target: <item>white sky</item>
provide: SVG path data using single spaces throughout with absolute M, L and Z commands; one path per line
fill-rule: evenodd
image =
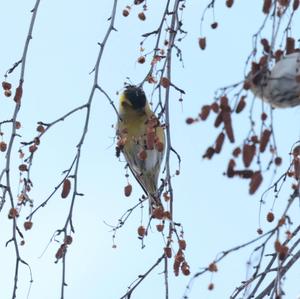
M 196 115 L 203 104 L 211 103 L 215 89 L 241 80 L 246 60 L 252 48 L 251 35 L 257 31 L 264 17 L 261 11 L 261 1 L 237 1 L 232 9 L 227 9 L 222 1 L 216 5 L 216 18 L 220 27 L 214 31 L 210 29 L 211 15 L 208 11 L 204 29 L 207 40 L 207 51 L 201 51 L 198 46 L 200 17 L 207 1 L 187 1 L 183 27 L 189 33 L 181 44 L 184 61 L 184 68 L 175 62 L 172 79 L 176 85 L 187 91 L 182 105 L 176 93 L 171 100 L 171 123 L 173 131 L 173 145 L 182 157 L 181 175 L 173 179 L 175 194 L 175 220 L 183 224 L 187 243 L 186 257 L 191 267 L 192 273 L 211 262 L 217 253 L 253 238 L 257 235 L 259 199 L 262 192 L 270 184 L 271 176 L 266 179 L 264 185 L 255 196 L 248 197 L 248 182 L 228 179 L 221 174 L 226 168 L 231 149 L 227 142 L 223 154 L 210 161 L 203 160 L 202 155 L 207 147 L 213 143 L 218 133 L 213 127 L 213 120 L 192 126 L 185 125 L 186 117 Z M 118 219 L 127 209 L 135 204 L 142 191 L 131 177 L 134 191 L 130 198 L 124 198 L 123 188 L 126 183 L 124 165 L 115 156 L 113 141 L 116 116 L 106 99 L 98 93 L 94 99 L 89 131 L 83 150 L 80 168 L 80 191 L 86 195 L 77 199 L 74 214 L 74 222 L 76 233 L 67 255 L 67 283 L 66 298 L 120 298 L 134 279 L 150 267 L 161 253 L 163 245 L 161 237 L 154 229 L 145 240 L 146 247 L 142 251 L 135 231 L 140 224 L 140 210 L 136 211 L 123 229 L 119 231 L 116 241 L 117 249 L 112 249 L 111 234 L 104 221 L 115 225 Z M 45 1 L 41 2 L 29 51 L 25 78 L 23 103 L 19 116 L 22 126 L 22 140 L 30 140 L 34 135 L 37 121 L 49 122 L 86 101 L 92 86 L 93 75 L 88 75 L 94 65 L 98 49 L 97 43 L 102 40 L 108 24 L 106 20 L 110 15 L 112 1 Z M 119 0 L 116 24 L 117 31 L 110 36 L 100 68 L 100 84 L 117 101 L 116 92 L 120 90 L 127 76 L 134 82 L 139 82 L 144 76 L 149 66 L 136 64 L 142 34 L 156 29 L 162 10 L 161 3 L 148 3 L 147 22 L 140 22 L 136 16 L 141 8 L 136 6 L 129 18 L 122 18 L 121 11 L 129 2 Z M 32 230 L 25 233 L 26 245 L 21 248 L 21 255 L 31 266 L 34 280 L 29 298 L 60 299 L 61 263 L 55 264 L 54 256 L 59 244 L 52 241 L 46 252 L 41 256 L 55 230 L 63 227 L 69 207 L 69 199 L 62 200 L 58 193 L 33 219 L 34 224 Z M 61 172 L 68 168 L 75 154 L 77 144 L 83 128 L 84 113 L 79 112 L 63 123 L 57 125 L 46 134 L 36 155 L 32 172 L 34 187 L 31 194 L 36 206 L 46 198 L 61 179 Z M 4 73 L 15 62 L 20 59 L 34 1 L 21 1 L 12 0 L 1 2 L 0 23 L 2 37 L 0 63 L 0 74 Z M 250 248 L 228 257 L 219 266 L 219 271 L 214 278 L 216 289 L 212 292 L 206 291 L 210 280 L 209 274 L 196 281 L 189 298 L 228 298 L 232 291 L 246 277 L 246 262 L 251 252 Z M 9 207 L 7 203 L 0 220 L 1 233 L 0 238 L 0 299 L 11 298 L 14 266 L 14 251 L 12 246 L 5 248 L 5 243 L 11 236 L 11 223 L 6 216 Z M 279 151 L 287 164 L 290 147 L 299 135 L 299 108 L 275 112 L 275 127 Z M 131 298 L 163 298 L 164 285 L 161 265 L 142 284 Z M 181 298 L 189 278 L 181 276 L 175 279 L 170 265 L 170 299 Z M 21 266 L 19 281 L 18 298 L 26 298 L 30 279 L 26 268 Z M 287 298 L 295 298 L 300 291 L 295 282 L 300 270 L 295 269 L 283 288 L 288 293 Z M 0 120 L 9 118 L 14 107 L 10 100 L 0 95 Z M 241 139 L 248 131 L 247 112 L 237 118 L 236 129 Z M 16 145 L 12 164 L 13 186 L 16 195 L 18 184 L 18 158 Z M 15 87 L 19 77 L 18 68 L 9 79 Z M 272 204 L 272 196 L 268 196 L 263 215 L 269 210 Z M 3 126 L 4 140 L 8 139 L 8 130 Z M 266 230 L 272 226 L 264 223 L 262 227 Z M 151 50 L 151 39 L 147 48 L 146 52 Z M 23 218 L 29 211 L 23 210 Z M 299 26 L 299 14 L 296 18 Z M 150 95 L 150 88 L 145 92 Z

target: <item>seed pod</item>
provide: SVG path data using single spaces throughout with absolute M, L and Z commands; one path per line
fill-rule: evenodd
M 286 40 L 286 53 L 287 55 L 295 52 L 295 39 L 291 37 L 288 37 Z
M 272 0 L 264 0 L 263 7 L 263 13 L 268 14 L 269 14 L 271 6 L 272 6 Z
M 56 259 L 61 259 L 64 255 L 66 251 L 66 247 L 67 248 L 65 244 L 62 244 L 58 250 L 55 255 Z
M 6 90 L 5 89 L 4 94 L 6 97 L 10 97 L 12 94 L 11 90 Z
M 225 135 L 222 131 L 218 136 L 216 140 L 214 150 L 215 148 L 215 153 L 220 153 L 225 139 Z
M 203 38 L 199 38 L 198 40 L 199 46 L 203 51 L 206 47 L 206 38 L 204 37 Z
M 261 184 L 263 180 L 263 178 L 260 171 L 255 171 L 251 178 L 249 189 L 249 191 L 250 195 L 254 194 L 257 190 Z
M 64 239 L 64 244 L 70 245 L 73 241 L 73 240 L 72 236 L 68 235 L 66 235 Z
M 226 174 L 228 178 L 232 178 L 235 174 L 234 168 L 236 164 L 234 160 L 232 159 L 230 159 L 228 165 Z
M 16 89 L 15 95 L 14 97 L 14 101 L 19 104 L 21 100 L 22 96 L 23 90 L 21 85 L 19 85 Z
M 28 221 L 24 222 L 24 229 L 26 230 L 30 230 L 32 228 L 33 224 L 31 221 Z
M 7 148 L 7 144 L 3 141 L 1 141 L 0 144 L 0 150 L 1 152 L 5 152 Z
M 144 226 L 139 226 L 137 230 L 139 236 L 141 237 L 145 236 L 146 232 L 146 230 Z
M 29 170 L 28 169 L 26 164 L 22 164 L 20 165 L 19 166 L 19 170 L 22 172 Z
M 240 99 L 235 111 L 237 113 L 239 113 L 245 108 L 246 104 L 245 98 L 247 97 L 243 96 L 240 98 Z
M 44 126 L 42 125 L 38 125 L 36 130 L 41 133 L 43 133 L 45 130 Z
M 133 185 L 129 184 L 125 186 L 124 189 L 124 194 L 127 198 L 128 197 L 131 195 L 132 191 L 132 186 Z
M 217 102 L 215 102 L 211 104 L 211 107 L 210 107 L 213 112 L 218 113 L 219 109 L 219 106 Z
M 39 148 L 34 144 L 29 147 L 29 152 L 32 153 L 33 153 Z
M 206 120 L 209 114 L 210 110 L 210 106 L 208 105 L 204 105 L 201 109 L 201 113 L 199 115 L 200 119 L 204 121 L 205 120 Z
M 260 144 L 259 149 L 262 154 L 265 150 L 268 143 L 270 139 L 271 133 L 271 131 L 267 129 L 265 129 L 262 133 L 260 140 Z
M 226 6 L 229 8 L 231 8 L 234 2 L 233 0 L 226 0 Z
M 225 131 L 231 143 L 234 143 L 235 141 L 232 125 L 231 117 L 231 113 L 230 110 L 223 110 L 222 113 L 222 119 L 224 123 Z
M 5 90 L 10 90 L 12 86 L 11 84 L 5 81 L 4 82 L 3 80 L 2 85 L 3 90 L 7 91 Z
M 232 155 L 236 158 L 240 155 L 241 151 L 240 147 L 238 147 L 234 149 L 232 153 Z
M 137 61 L 139 62 L 137 63 L 143 64 L 145 61 L 145 56 L 140 56 Z
M 222 110 L 217 116 L 215 120 L 214 125 L 216 128 L 219 127 L 220 123 L 221 124 L 223 120 L 222 114 Z
M 63 186 L 61 196 L 62 198 L 66 198 L 68 196 L 71 189 L 71 181 L 69 179 L 65 179 L 63 183 Z
M 186 250 L 186 241 L 182 239 L 178 241 L 179 248 L 182 250 Z
M 204 158 L 211 159 L 215 152 L 215 149 L 212 147 L 208 147 L 205 154 L 202 156 Z
M 184 275 L 186 276 L 190 275 L 190 269 L 189 265 L 185 262 L 183 262 L 181 266 L 181 270 Z
M 164 88 L 168 88 L 170 86 L 170 82 L 168 78 L 164 77 L 162 77 L 160 83 Z
M 244 144 L 242 154 L 243 160 L 243 164 L 244 162 L 245 167 L 249 167 L 254 157 L 256 152 L 256 148 L 254 144 L 250 145 L 251 144 Z
M 300 1 L 298 0 L 294 0 L 293 3 L 293 9 L 294 11 L 298 9 Z
M 281 242 L 277 239 L 274 243 L 274 247 L 276 252 L 279 253 L 281 250 L 282 245 Z
M 162 224 L 158 224 L 157 223 L 156 228 L 158 232 L 162 232 L 164 228 L 164 225 Z
M 128 9 L 124 9 L 122 12 L 123 16 L 126 17 L 129 15 L 129 10 Z
M 210 291 L 214 289 L 214 284 L 213 283 L 209 283 L 208 287 L 208 291 L 209 289 Z
M 146 14 L 145 16 L 144 12 L 141 12 L 138 14 L 138 18 L 143 21 L 146 19 Z
M 280 261 L 281 259 L 281 261 L 285 259 L 288 254 L 288 252 L 289 248 L 287 246 L 283 245 L 282 245 L 280 249 L 280 251 L 278 257 Z
M 164 211 L 163 207 L 158 207 L 154 209 L 153 209 L 152 213 L 152 217 L 156 219 L 159 219 L 160 220 L 164 218 Z
M 276 157 L 274 160 L 274 162 L 276 166 L 280 166 L 282 163 L 282 158 L 280 157 Z
M 214 261 L 213 263 L 210 263 L 208 267 L 208 270 L 211 272 L 217 272 L 218 270 L 217 265 Z
M 189 117 L 186 119 L 186 124 L 191 124 L 195 122 L 195 120 L 193 118 Z
M 144 0 L 134 0 L 134 4 L 137 5 L 138 5 L 144 2 Z

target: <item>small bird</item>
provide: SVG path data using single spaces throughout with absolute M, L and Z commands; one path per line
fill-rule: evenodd
M 153 210 L 158 207 L 162 207 L 157 188 L 159 173 L 164 154 L 165 146 L 165 139 L 164 130 L 159 121 L 150 107 L 144 92 L 140 86 L 128 85 L 120 96 L 119 113 L 120 119 L 118 121 L 116 134 L 118 138 L 117 151 L 117 156 L 122 152 L 126 160 L 131 171 L 149 198 L 149 211 L 151 215 Z
M 275 64 L 271 71 L 267 69 L 260 70 L 255 74 L 250 73 L 247 77 L 251 82 L 251 91 L 258 97 L 272 105 L 273 107 L 284 108 L 300 105 L 300 55 L 299 51 L 285 56 Z

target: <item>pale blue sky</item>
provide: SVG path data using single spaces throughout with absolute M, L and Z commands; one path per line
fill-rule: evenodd
M 201 51 L 198 46 L 200 17 L 207 1 L 187 1 L 183 22 L 188 34 L 180 46 L 183 52 L 184 68 L 175 62 L 173 73 L 173 82 L 186 91 L 183 104 L 179 103 L 177 94 L 173 93 L 171 100 L 171 119 L 173 145 L 182 157 L 181 175 L 172 179 L 175 192 L 174 213 L 175 221 L 183 223 L 187 245 L 186 257 L 191 267 L 192 273 L 211 262 L 218 252 L 246 241 L 256 236 L 259 202 L 260 196 L 271 180 L 271 174 L 255 196 L 248 197 L 248 182 L 227 179 L 221 174 L 226 168 L 231 149 L 227 142 L 223 154 L 210 161 L 203 160 L 202 155 L 207 147 L 213 143 L 218 133 L 213 127 L 213 119 L 190 127 L 184 123 L 187 116 L 196 116 L 202 105 L 212 102 L 215 89 L 241 80 L 246 60 L 252 48 L 252 34 L 257 31 L 264 17 L 261 11 L 261 0 L 237 1 L 232 9 L 227 9 L 222 1 L 216 5 L 216 19 L 219 23 L 219 28 L 213 31 L 209 26 L 212 19 L 209 11 L 203 28 L 207 39 L 207 51 Z M 80 191 L 86 195 L 77 199 L 74 214 L 75 236 L 67 257 L 67 283 L 66 298 L 111 298 L 116 299 L 122 296 L 131 282 L 150 267 L 161 253 L 163 245 L 161 237 L 154 229 L 145 240 L 146 247 L 142 250 L 135 230 L 140 224 L 140 210 L 136 211 L 116 236 L 117 249 L 112 249 L 111 234 L 104 222 L 115 224 L 124 211 L 135 204 L 142 191 L 131 177 L 134 188 L 131 198 L 124 198 L 123 188 L 126 183 L 123 163 L 116 158 L 113 144 L 114 130 L 112 126 L 116 121 L 116 115 L 106 99 L 99 92 L 94 99 L 89 131 L 83 150 L 80 168 Z M 51 122 L 72 108 L 82 104 L 86 101 L 92 86 L 93 76 L 88 74 L 93 68 L 98 50 L 97 42 L 101 41 L 108 25 L 106 21 L 110 14 L 112 1 L 50 1 L 42 0 L 40 6 L 29 50 L 25 78 L 23 103 L 19 116 L 22 126 L 22 140 L 29 140 L 34 136 L 37 121 Z M 150 0 L 148 4 L 147 22 L 140 22 L 136 16 L 140 9 L 135 7 L 129 18 L 122 17 L 121 12 L 128 2 L 119 0 L 116 24 L 117 32 L 113 32 L 109 39 L 100 68 L 100 84 L 118 103 L 116 92 L 122 88 L 127 76 L 134 82 L 140 82 L 147 70 L 147 65 L 138 65 L 140 34 L 154 30 L 158 24 L 163 5 Z M 55 230 L 63 226 L 69 207 L 70 199 L 62 200 L 58 194 L 33 217 L 33 229 L 25 233 L 26 246 L 21 248 L 21 255 L 31 265 L 34 280 L 29 298 L 60 299 L 61 263 L 55 264 L 54 256 L 59 245 L 52 241 L 43 257 L 39 258 Z M 53 128 L 46 135 L 35 158 L 32 174 L 34 186 L 31 194 L 37 205 L 44 200 L 61 178 L 61 172 L 68 168 L 75 154 L 77 144 L 83 128 L 84 113 L 78 112 L 69 119 Z M 0 23 L 2 37 L 0 63 L 0 74 L 4 73 L 14 62 L 20 59 L 34 1 L 20 1 L 13 0 L 1 2 Z M 252 251 L 248 248 L 225 259 L 219 266 L 219 270 L 214 279 L 217 288 L 211 293 L 206 289 L 211 277 L 207 274 L 196 281 L 189 298 L 228 298 L 233 290 L 246 275 L 246 261 Z M 14 252 L 12 247 L 5 248 L 5 243 L 11 236 L 11 223 L 6 216 L 9 207 L 7 203 L 0 220 L 1 233 L 0 242 L 0 281 L 1 299 L 11 298 L 13 276 Z M 279 151 L 287 166 L 290 147 L 299 135 L 299 108 L 275 112 L 275 127 Z M 132 298 L 164 298 L 163 266 L 159 266 L 137 290 Z M 170 266 L 170 299 L 181 298 L 189 277 L 175 277 Z M 300 291 L 296 285 L 299 275 L 299 268 L 293 271 L 284 288 L 288 293 L 287 298 L 296 298 Z M 19 281 L 18 298 L 26 298 L 30 279 L 26 268 L 21 266 Z M 235 126 L 240 142 L 248 130 L 248 113 L 238 116 Z M 0 120 L 9 118 L 14 107 L 10 100 L 0 95 Z M 15 195 L 18 187 L 18 159 L 13 159 L 12 169 Z M 263 208 L 263 216 L 272 205 L 272 196 L 268 196 L 267 204 Z M 16 86 L 19 68 L 8 80 Z M 151 39 L 145 45 L 147 51 L 151 45 Z M 264 230 L 272 227 L 268 224 L 263 224 Z M 148 88 L 145 92 L 150 95 L 152 89 Z M 1 166 L 3 162 L 3 153 L 0 157 Z M 299 15 L 295 16 L 299 26 Z M 17 146 L 13 157 L 17 157 Z M 24 210 L 23 217 L 29 214 Z

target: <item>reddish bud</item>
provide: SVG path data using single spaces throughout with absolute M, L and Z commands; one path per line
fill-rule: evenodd
M 158 232 L 162 232 L 164 228 L 164 225 L 162 224 L 158 224 L 157 223 L 156 228 Z
M 68 235 L 66 235 L 64 239 L 64 244 L 69 245 L 73 242 L 73 240 L 72 236 Z
M 0 144 L 0 150 L 1 152 L 5 152 L 7 148 L 7 144 L 3 141 L 1 141 Z
M 275 217 L 274 216 L 273 212 L 270 211 L 270 213 L 269 211 L 266 217 L 267 221 L 269 222 L 273 222 Z
M 256 148 L 254 144 L 250 145 L 251 144 L 244 144 L 243 149 L 242 156 L 243 154 L 243 162 L 245 166 L 245 167 L 249 167 L 254 157 L 256 152 Z
M 144 12 L 141 12 L 138 14 L 138 18 L 143 21 L 146 19 L 146 14 L 145 16 Z
M 217 272 L 218 270 L 217 265 L 214 261 L 213 263 L 209 264 L 208 269 L 210 272 Z
M 268 14 L 269 14 L 271 6 L 272 6 L 272 0 L 264 0 L 263 7 L 263 13 Z
M 170 82 L 168 78 L 164 77 L 162 77 L 160 81 L 160 83 L 164 88 L 168 88 L 170 86 Z
M 71 181 L 69 179 L 65 179 L 63 183 L 63 186 L 61 196 L 62 198 L 66 198 L 68 196 L 71 189 Z
M 229 8 L 231 8 L 234 2 L 233 0 L 226 0 L 226 6 Z
M 238 147 L 234 149 L 232 153 L 232 155 L 236 158 L 240 155 L 241 151 L 240 147 Z
M 218 136 L 215 143 L 215 153 L 220 153 L 225 139 L 225 135 L 222 131 Z
M 140 56 L 137 61 L 139 62 L 137 63 L 143 64 L 145 61 L 145 56 Z
M 263 178 L 260 171 L 255 171 L 257 172 L 254 172 L 251 178 L 250 182 L 249 191 L 250 195 L 254 194 L 257 190 L 261 184 L 263 180 Z
M 210 106 L 208 105 L 204 105 L 201 109 L 201 111 L 199 115 L 200 119 L 204 121 L 205 120 L 206 120 L 209 114 L 210 110 Z
M 282 158 L 280 157 L 276 157 L 274 160 L 274 162 L 276 166 L 280 166 L 282 163 Z
M 205 153 L 202 157 L 204 158 L 211 159 L 214 153 L 215 153 L 215 149 L 212 147 L 208 147 Z
M 236 113 L 240 113 L 245 107 L 246 105 L 245 96 L 242 96 L 240 99 L 239 103 L 238 104 L 235 111 Z
M 127 198 L 128 197 L 131 195 L 132 191 L 132 186 L 133 185 L 129 184 L 128 185 L 124 187 L 124 194 Z
M 211 104 L 211 110 L 216 113 L 218 113 L 219 109 L 219 106 L 217 102 L 215 102 Z
M 293 3 L 293 9 L 294 11 L 298 9 L 300 1 L 298 0 L 294 0 Z
M 14 97 L 14 101 L 19 104 L 21 100 L 22 96 L 23 90 L 21 85 L 19 85 L 16 89 L 15 95 Z
M 5 90 L 11 90 L 12 85 L 9 83 L 5 81 L 4 82 L 3 80 L 2 85 L 3 90 L 7 91 Z
M 27 165 L 26 164 L 23 164 L 19 165 L 19 170 L 23 172 L 28 170 L 27 167 Z
M 24 229 L 26 230 L 30 230 L 32 228 L 33 224 L 31 221 L 28 221 L 24 222 Z
M 137 232 L 140 237 L 144 237 L 146 234 L 146 230 L 144 226 L 139 226 L 137 230 Z
M 186 248 L 186 241 L 182 239 L 178 241 L 179 248 L 182 250 L 185 250 Z
M 128 9 L 124 9 L 122 12 L 123 16 L 126 17 L 129 15 L 129 10 Z
M 209 283 L 208 287 L 208 291 L 209 289 L 210 291 L 214 289 L 214 284 L 213 283 Z
M 269 141 L 271 135 L 271 131 L 267 129 L 265 129 L 262 133 L 260 140 L 260 144 L 259 149 L 261 153 L 264 152 Z
M 206 47 L 206 38 L 204 37 L 203 38 L 199 38 L 198 40 L 199 46 L 203 51 Z
M 43 133 L 45 130 L 46 129 L 42 126 L 44 125 L 38 125 L 36 130 L 41 133 Z
M 5 89 L 4 94 L 6 97 L 10 97 L 12 94 L 11 90 L 6 90 Z
M 189 124 L 195 123 L 194 122 L 195 120 L 193 118 L 189 117 L 186 119 L 186 123 Z
M 8 217 L 9 219 L 13 219 L 19 216 L 19 213 L 17 209 L 15 208 L 11 208 L 9 211 Z

